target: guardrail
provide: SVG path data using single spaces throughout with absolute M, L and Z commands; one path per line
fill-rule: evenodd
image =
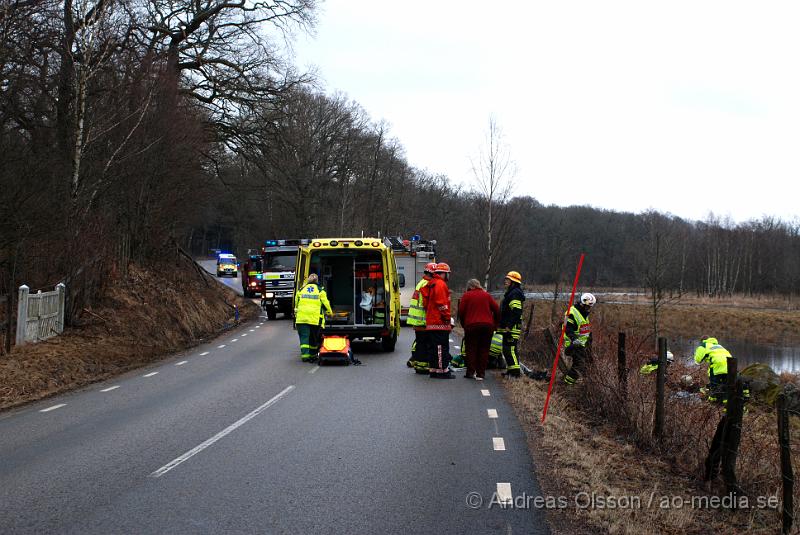
M 62 333 L 64 326 L 65 304 L 65 294 L 66 288 L 63 283 L 59 283 L 54 291 L 42 293 L 40 289 L 36 294 L 31 294 L 28 286 L 24 285 L 19 288 L 17 319 L 16 344 L 19 346 L 27 342 L 37 342 Z

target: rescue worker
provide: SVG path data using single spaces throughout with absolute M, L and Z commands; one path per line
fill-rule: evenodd
M 505 364 L 502 351 L 503 345 L 503 338 L 502 333 L 496 331 L 493 335 L 490 347 L 488 368 L 496 368 L 500 369 L 505 368 Z
M 503 335 L 503 353 L 506 363 L 506 371 L 504 375 L 508 377 L 520 377 L 520 367 L 517 347 L 520 336 L 525 295 L 521 287 L 522 281 L 521 273 L 515 271 L 509 271 L 504 279 L 505 293 L 500 308 L 500 319 L 498 331 Z
M 696 349 L 694 355 L 694 359 L 697 364 L 704 362 L 708 363 L 708 372 L 709 380 L 707 400 L 710 402 L 717 402 L 726 403 L 727 397 L 728 359 L 733 357 L 729 351 L 719 344 L 716 338 L 704 335 L 701 339 L 700 344 Z
M 415 338 L 411 348 L 411 358 L 407 362 L 407 366 L 414 369 L 416 373 L 423 374 L 429 373 L 428 353 L 427 346 L 428 334 L 426 328 L 426 324 L 425 303 L 421 291 L 431 280 L 436 267 L 436 263 L 430 262 L 425 265 L 423 275 L 416 286 L 410 302 L 408 314 L 407 324 L 414 327 Z
M 639 371 L 640 375 L 648 375 L 658 370 L 660 360 L 658 356 L 649 361 L 645 364 L 641 366 Z M 674 356 L 671 351 L 667 351 L 666 355 L 667 363 L 667 367 L 674 362 Z
M 429 372 L 431 378 L 442 379 L 451 379 L 455 377 L 449 368 L 451 358 L 449 350 L 449 338 L 452 327 L 452 321 L 450 307 L 450 291 L 447 284 L 451 270 L 447 263 L 437 263 L 430 281 L 421 291 L 425 307 L 425 319 L 426 323 Z
M 295 322 L 300 341 L 301 361 L 306 362 L 312 362 L 316 360 L 319 348 L 321 330 L 324 326 L 324 313 L 332 315 L 332 310 L 325 291 L 323 287 L 318 285 L 318 276 L 314 273 L 310 273 L 305 284 L 296 294 L 294 302 Z
M 573 305 L 565 315 L 565 321 L 564 354 L 572 357 L 572 366 L 564 377 L 565 383 L 571 385 L 576 383 L 580 375 L 584 374 L 591 356 L 591 333 L 589 315 L 596 301 L 595 295 L 583 292 L 577 305 Z

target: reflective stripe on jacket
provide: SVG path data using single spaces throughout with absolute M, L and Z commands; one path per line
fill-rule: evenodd
M 309 283 L 302 287 L 299 292 L 295 295 L 295 323 L 299 324 L 320 325 L 324 325 L 324 319 L 323 310 L 332 313 L 331 307 L 324 288 L 313 283 Z

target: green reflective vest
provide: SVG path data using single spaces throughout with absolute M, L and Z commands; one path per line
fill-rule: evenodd
M 722 346 L 718 342 L 716 338 L 711 337 L 706 339 L 695 351 L 694 358 L 695 362 L 699 364 L 706 360 L 709 364 L 708 373 L 710 377 L 717 375 L 724 375 L 728 373 L 727 360 L 733 356 Z
M 490 355 L 501 355 L 502 353 L 503 340 L 502 333 L 498 332 L 495 332 L 491 340 L 490 351 Z
M 429 283 L 429 279 L 423 278 L 418 283 L 412 296 L 408 313 L 407 324 L 413 326 L 425 326 L 425 309 L 422 295 L 420 290 Z
M 575 339 L 576 345 L 583 347 L 585 347 L 588 341 L 590 334 L 590 321 L 582 315 L 578 309 L 573 305 L 565 316 L 565 322 L 569 320 L 571 315 L 576 327 L 576 331 L 577 335 Z M 567 337 L 565 337 L 564 342 L 564 348 L 570 347 L 572 341 Z
M 325 289 L 315 284 L 311 283 L 303 286 L 295 296 L 295 322 L 299 324 L 324 325 L 323 309 L 331 314 L 331 308 Z

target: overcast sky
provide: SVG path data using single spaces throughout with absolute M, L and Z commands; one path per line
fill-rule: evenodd
M 471 182 L 470 158 L 478 155 L 492 114 L 500 126 L 517 169 L 515 194 L 529 194 L 544 204 L 584 204 L 621 211 L 641 212 L 650 208 L 692 219 L 706 219 L 711 206 L 716 214 L 740 221 L 772 214 L 790 221 L 800 216 L 800 31 L 800 2 L 620 1 L 522 1 L 490 2 L 443 0 L 324 0 L 315 37 L 298 36 L 295 61 L 302 67 L 315 67 L 327 93 L 341 91 L 362 105 L 376 122 L 384 119 L 405 148 L 410 165 L 448 175 L 453 182 Z

